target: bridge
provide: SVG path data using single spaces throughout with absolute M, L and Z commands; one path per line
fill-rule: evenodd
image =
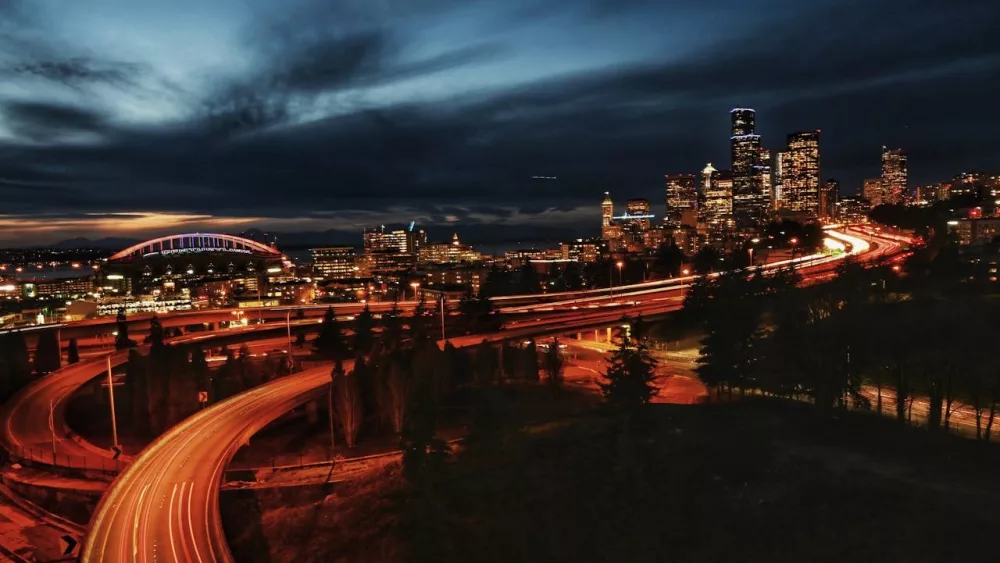
M 110 262 L 118 262 L 129 261 L 155 256 L 166 256 L 178 254 L 201 253 L 218 253 L 247 254 L 265 257 L 280 257 L 281 253 L 269 246 L 249 239 L 230 235 L 211 233 L 188 233 L 167 236 L 153 239 L 142 242 L 122 250 L 108 258 Z

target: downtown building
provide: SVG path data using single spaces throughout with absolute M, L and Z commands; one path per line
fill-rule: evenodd
M 733 178 L 730 170 L 720 171 L 714 168 L 710 162 L 702 171 L 701 190 L 699 194 L 697 231 L 711 245 L 721 247 L 734 231 L 735 225 L 733 214 Z
M 868 178 L 863 181 L 862 196 L 869 202 L 869 206 L 873 208 L 884 203 L 884 197 L 881 178 Z
M 882 203 L 897 205 L 902 204 L 907 193 L 908 170 L 907 155 L 903 149 L 889 149 L 883 145 L 882 150 L 882 168 L 881 181 Z
M 817 217 L 820 211 L 820 166 L 819 131 L 790 133 L 787 139 L 787 148 L 781 156 L 781 210 L 792 214 L 812 218 Z
M 830 177 L 822 187 L 820 193 L 820 210 L 819 214 L 820 218 L 830 220 L 836 218 L 836 205 L 840 196 L 840 186 L 838 181 Z
M 696 176 L 692 174 L 674 174 L 665 176 L 666 204 L 665 224 L 670 227 L 677 227 L 683 225 L 694 226 L 697 222 L 698 193 Z
M 731 111 L 731 140 L 733 214 L 735 227 L 741 231 L 750 231 L 763 226 L 767 219 L 770 202 L 770 178 L 769 153 L 762 147 L 760 135 L 755 133 L 755 110 L 746 108 L 736 108 Z

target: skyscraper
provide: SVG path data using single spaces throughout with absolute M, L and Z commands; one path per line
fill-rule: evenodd
M 882 174 L 881 178 L 883 198 L 884 203 L 893 204 L 901 204 L 907 190 L 907 155 L 903 149 L 889 149 L 883 145 L 882 150 Z
M 710 163 L 702 170 L 702 184 L 699 196 L 698 217 L 698 229 L 701 235 L 706 235 L 713 244 L 723 241 L 734 227 L 733 212 L 733 183 L 731 171 L 718 171 Z
M 835 215 L 835 211 L 836 205 L 839 199 L 839 182 L 835 179 L 829 178 L 823 186 L 820 193 L 820 217 L 828 219 L 833 219 Z
M 651 208 L 648 199 L 629 199 L 626 205 L 626 217 L 625 221 L 626 225 L 630 225 L 639 230 L 644 231 L 649 229 L 651 225 Z
M 779 152 L 775 155 L 773 174 L 773 186 L 771 198 L 772 200 L 771 205 L 772 209 L 777 210 L 781 208 L 783 204 L 783 179 L 784 163 L 788 154 L 785 152 Z
M 819 130 L 808 132 L 799 132 L 788 135 L 788 144 L 786 153 L 782 160 L 782 209 L 816 216 L 819 211 L 819 173 L 820 169 Z
M 666 214 L 665 219 L 668 225 L 675 227 L 685 224 L 694 225 L 695 220 L 690 219 L 691 214 L 697 210 L 697 189 L 695 176 L 690 174 L 665 175 L 666 195 Z
M 736 108 L 731 111 L 731 147 L 733 190 L 733 211 L 736 227 L 744 230 L 753 228 L 763 224 L 766 214 L 768 196 L 766 187 L 762 182 L 763 178 L 760 173 L 761 159 L 763 151 L 760 136 L 755 133 L 755 110 L 746 108 Z
M 881 178 L 870 178 L 864 180 L 863 183 L 862 195 L 869 203 L 872 208 L 883 203 L 883 194 Z
M 613 212 L 614 206 L 609 192 L 605 192 L 605 197 L 602 203 L 602 227 L 607 227 L 611 225 L 613 221 Z

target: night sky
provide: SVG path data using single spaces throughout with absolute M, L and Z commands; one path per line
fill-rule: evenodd
M 777 151 L 791 131 L 822 129 L 822 176 L 840 178 L 845 193 L 855 193 L 863 178 L 878 175 L 881 144 L 903 147 L 910 153 L 911 185 L 948 178 L 962 169 L 1000 170 L 1000 2 L 988 0 L 766 0 L 745 2 L 604 0 L 335 0 L 142 0 L 0 0 L 0 246 L 43 243 L 76 236 L 139 236 L 199 229 L 232 232 L 252 227 L 286 231 L 342 230 L 359 239 L 362 225 L 415 221 L 468 233 L 499 232 L 505 226 L 527 233 L 597 233 L 602 192 L 610 189 L 616 200 L 647 196 L 662 214 L 664 173 L 698 172 L 709 160 L 719 168 L 729 166 L 728 109 L 754 106 L 765 146 Z

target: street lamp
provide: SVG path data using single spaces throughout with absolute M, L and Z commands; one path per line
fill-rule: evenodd
M 624 265 L 624 261 L 617 261 L 616 265 L 619 271 L 619 282 L 620 286 L 623 285 L 622 278 L 622 270 Z
M 792 259 L 794 259 L 795 255 L 796 246 L 798 242 L 798 240 L 795 236 L 788 240 L 792 247 Z
M 413 289 L 414 302 L 415 301 L 417 300 L 417 289 L 419 288 L 420 284 L 419 282 L 411 282 L 410 285 Z
M 690 275 L 690 269 L 686 268 L 684 268 L 681 273 L 682 273 L 683 276 L 687 276 Z
M 749 263 L 751 267 L 754 265 L 753 254 L 754 249 L 753 245 L 759 243 L 761 239 L 755 238 L 750 241 L 751 245 L 748 249 L 749 257 Z

